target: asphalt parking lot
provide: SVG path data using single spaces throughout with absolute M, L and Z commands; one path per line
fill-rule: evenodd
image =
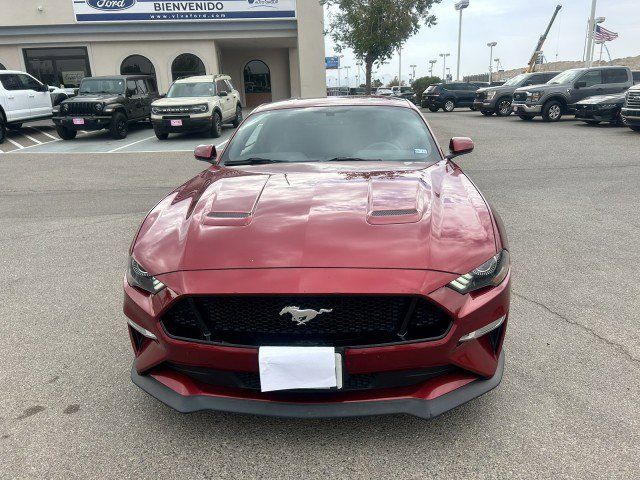
M 0 145 L 0 153 L 58 154 L 127 153 L 133 152 L 142 153 L 167 152 L 192 152 L 194 145 L 214 143 L 219 144 L 231 136 L 234 130 L 230 125 L 224 125 L 221 137 L 217 139 L 212 139 L 204 132 L 198 132 L 186 134 L 172 134 L 168 140 L 162 141 L 157 139 L 150 124 L 146 122 L 130 125 L 130 130 L 127 138 L 120 140 L 113 139 L 107 130 L 93 131 L 80 131 L 75 139 L 68 141 L 61 140 L 56 131 L 52 121 L 42 121 L 33 123 L 28 123 L 18 130 L 7 130 L 7 141 Z
M 76 155 L 45 152 L 40 145 L 18 153 L 0 155 L 0 263 L 4 279 L 0 284 L 0 404 L 0 476 L 7 478 L 253 478 L 637 478 L 640 437 L 640 336 L 637 317 L 640 311 L 638 186 L 640 182 L 639 135 L 626 128 L 591 127 L 569 120 L 554 124 L 498 118 L 462 110 L 451 113 L 426 114 L 443 146 L 451 135 L 469 135 L 476 141 L 476 151 L 458 161 L 502 216 L 510 236 L 514 276 L 512 308 L 505 346 L 506 364 L 502 385 L 486 395 L 430 421 L 404 416 L 332 420 L 290 420 L 216 413 L 178 414 L 145 394 L 130 382 L 131 349 L 121 308 L 121 285 L 129 244 L 143 216 L 164 195 L 205 167 L 187 151 L 144 153 L 145 149 Z M 165 143 L 190 151 L 201 138 L 185 138 Z M 82 145 L 82 139 L 57 145 Z M 122 144 L 138 139 L 136 132 Z

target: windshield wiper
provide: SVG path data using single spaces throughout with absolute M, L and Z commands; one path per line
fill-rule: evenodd
M 330 162 L 351 161 L 382 161 L 382 159 L 375 159 L 371 158 L 371 159 L 367 158 L 367 159 L 359 157 L 335 157 L 328 159 L 322 160 L 322 162 Z
M 224 166 L 248 165 L 272 164 L 275 163 L 288 163 L 283 160 L 279 160 L 257 157 L 252 157 L 245 159 L 236 161 L 226 162 L 225 161 Z

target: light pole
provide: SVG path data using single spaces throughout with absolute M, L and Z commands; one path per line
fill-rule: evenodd
M 449 55 L 450 57 L 450 53 L 440 53 L 439 56 L 443 58 L 443 83 L 446 83 L 446 59 Z
M 401 52 L 401 47 L 398 48 L 399 62 L 398 83 L 398 86 L 401 86 L 402 80 L 402 71 Z
M 493 41 L 495 42 L 491 42 L 487 43 L 487 46 L 490 47 L 490 52 L 489 73 L 489 77 L 488 79 L 490 85 L 492 81 L 492 75 L 493 61 L 492 63 L 493 55 L 493 49 L 497 44 L 497 42 Z
M 459 81 L 460 77 L 460 71 L 461 49 L 461 42 L 462 20 L 462 16 L 463 10 L 469 6 L 469 0 L 459 0 L 455 5 L 455 9 L 459 11 L 459 23 L 458 42 L 457 65 L 457 69 L 456 80 Z
M 343 53 L 342 55 L 338 55 L 338 70 L 337 68 L 338 74 L 338 90 L 341 86 L 341 77 L 340 73 L 341 67 L 341 60 L 344 56 Z
M 434 64 L 437 63 L 437 60 L 429 60 L 430 66 L 430 76 L 433 77 L 433 72 Z
M 350 86 L 349 71 L 351 67 L 347 65 L 343 68 L 346 70 L 346 80 L 347 88 L 348 90 Z
M 412 70 L 412 77 L 411 82 L 415 81 L 415 68 L 418 66 L 413 64 L 409 66 Z

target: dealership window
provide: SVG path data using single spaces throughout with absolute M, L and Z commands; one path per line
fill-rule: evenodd
M 183 78 L 194 76 L 205 75 L 206 73 L 206 69 L 204 64 L 200 58 L 195 55 L 186 53 L 188 54 L 182 54 L 175 58 L 172 64 L 172 77 L 173 81 Z
M 141 55 L 133 55 L 126 58 L 122 63 L 120 69 L 120 73 L 123 75 L 142 74 L 151 76 L 155 78 L 156 74 L 155 69 L 151 61 L 147 58 Z
M 269 67 L 263 62 L 259 60 L 252 60 L 245 66 L 244 73 L 245 93 L 271 93 L 271 80 Z
M 56 86 L 61 86 L 77 88 L 83 78 L 91 76 L 91 72 L 87 50 L 85 47 L 67 47 L 63 48 L 44 48 L 24 49 L 24 55 L 26 68 L 27 72 L 35 77 L 45 84 Z

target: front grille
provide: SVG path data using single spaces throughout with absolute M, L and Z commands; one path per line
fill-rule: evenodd
M 86 102 L 72 101 L 64 104 L 65 105 L 62 111 L 66 114 L 73 115 L 92 115 L 96 113 L 95 108 L 96 102 Z
M 412 370 L 381 372 L 357 374 L 349 374 L 343 371 L 343 391 L 354 391 L 387 388 L 396 388 L 424 383 L 428 380 L 457 370 L 454 366 L 446 365 L 425 368 L 417 370 Z M 202 383 L 223 387 L 230 387 L 251 390 L 261 390 L 259 372 L 243 372 L 218 370 L 200 367 L 169 363 L 165 363 L 164 366 L 187 376 L 192 379 Z M 337 390 L 312 390 L 315 394 L 319 391 L 333 392 Z M 301 393 L 306 390 L 292 390 L 288 393 Z
M 627 107 L 632 108 L 640 108 L 640 92 L 629 92 L 627 96 L 626 105 Z
M 526 101 L 527 97 L 527 93 L 525 92 L 515 92 L 513 97 L 515 101 L 519 101 L 522 102 Z
M 182 339 L 211 343 L 250 346 L 270 345 L 307 346 L 363 346 L 385 344 L 416 340 L 430 340 L 443 337 L 449 330 L 451 319 L 443 310 L 420 296 L 323 295 L 319 296 L 213 296 L 184 298 L 177 301 L 162 317 L 162 324 L 168 335 Z M 302 310 L 323 311 L 313 318 L 304 317 L 294 322 L 293 315 L 283 310 L 290 305 Z

